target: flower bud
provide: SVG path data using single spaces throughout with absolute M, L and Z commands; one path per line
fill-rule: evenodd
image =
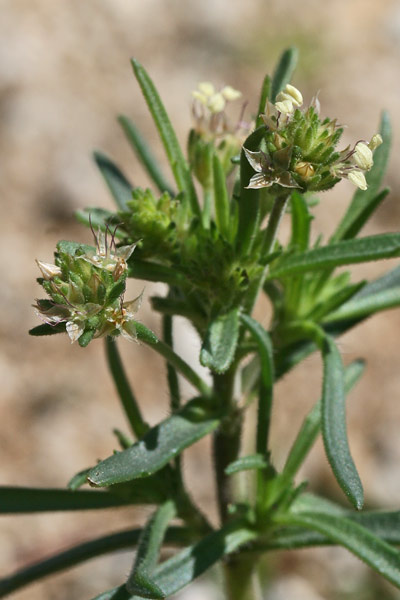
M 293 103 L 291 99 L 284 99 L 281 101 L 279 101 L 275 103 L 275 105 L 276 109 L 282 113 L 287 114 L 293 113 L 294 109 L 294 107 Z
M 383 142 L 382 138 L 380 134 L 375 134 L 371 139 L 368 145 L 369 149 L 373 151 L 383 143 Z
M 299 161 L 296 166 L 295 170 L 299 176 L 306 181 L 312 177 L 314 175 L 315 171 L 314 167 L 308 162 L 303 161 Z
M 369 171 L 373 165 L 373 156 L 372 151 L 365 142 L 358 142 L 355 147 L 354 152 L 351 157 L 352 162 L 362 169 Z
M 215 94 L 215 90 L 214 85 L 210 82 L 200 82 L 198 85 L 198 89 L 201 93 L 207 97 L 210 97 Z
M 36 258 L 36 262 L 45 280 L 50 280 L 53 278 L 62 274 L 62 272 L 60 268 L 54 264 L 46 263 L 37 259 Z
M 303 98 L 301 93 L 298 89 L 288 83 L 283 90 L 277 96 L 276 100 L 279 102 L 286 101 L 290 101 L 294 106 L 298 107 L 303 104 Z
M 347 175 L 348 180 L 355 185 L 360 189 L 364 191 L 365 190 L 367 189 L 367 183 L 364 175 L 361 171 L 357 170 L 351 170 Z

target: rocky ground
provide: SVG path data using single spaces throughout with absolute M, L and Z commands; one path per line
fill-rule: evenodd
M 393 191 L 365 233 L 399 230 L 400 173 L 396 160 L 399 150 L 400 115 L 399 111 L 400 5 L 396 0 L 332 0 L 327 4 L 314 0 L 204 0 L 200 2 L 117 0 L 0 0 L 0 186 L 3 209 L 0 240 L 1 311 L 0 480 L 2 484 L 61 486 L 78 470 L 109 454 L 115 445 L 110 429 L 125 426 L 104 362 L 102 343 L 93 343 L 85 350 L 70 345 L 66 337 L 30 339 L 26 330 L 38 323 L 30 304 L 37 294 L 35 256 L 49 262 L 56 242 L 61 238 L 88 241 L 88 232 L 74 222 L 73 211 L 81 206 L 112 206 L 105 187 L 90 158 L 91 149 L 100 148 L 112 155 L 139 185 L 146 183 L 113 117 L 122 112 L 136 120 L 162 160 L 162 150 L 130 69 L 129 56 L 135 56 L 146 66 L 157 85 L 182 142 L 190 123 L 190 91 L 203 79 L 240 88 L 254 111 L 260 82 L 285 46 L 296 44 L 302 55 L 294 82 L 308 99 L 319 89 L 323 112 L 349 125 L 344 136 L 349 143 L 370 137 L 376 131 L 381 107 L 388 109 L 394 121 L 394 146 L 387 180 Z M 399 342 L 400 310 L 378 316 L 342 339 L 341 348 L 346 362 L 362 354 L 368 361 L 367 374 L 351 397 L 348 409 L 351 445 L 371 505 L 400 506 L 400 417 Z M 264 595 L 269 600 L 367 600 L 400 598 L 390 585 L 380 585 L 361 564 L 339 548 L 274 556 L 264 578 L 273 581 Z M 127 510 L 103 513 L 0 518 L 0 561 L 2 574 L 75 543 L 119 527 L 142 523 L 146 511 Z M 15 600 L 60 600 L 88 598 L 122 580 L 131 566 L 129 553 L 96 561 L 15 594 Z M 280 464 L 305 411 L 317 397 L 321 377 L 319 360 L 314 357 L 280 384 L 274 417 L 274 459 Z M 145 347 L 124 343 L 120 344 L 137 394 L 142 399 L 147 420 L 154 423 L 168 412 L 162 364 Z M 212 509 L 213 495 L 205 442 L 188 453 L 185 471 L 203 507 Z M 348 202 L 352 187 L 344 182 L 326 196 L 316 211 L 315 230 L 328 233 Z M 334 498 L 338 492 L 326 466 L 321 445 L 316 445 L 302 475 Z M 201 581 L 180 595 L 179 599 L 218 598 L 216 589 Z M 196 355 L 196 342 L 183 323 L 179 325 L 179 349 L 187 355 Z M 394 262 L 358 268 L 358 275 L 373 276 L 392 266 Z M 139 317 L 157 332 L 159 323 L 145 303 Z M 140 281 L 129 284 L 133 294 L 142 290 Z M 257 315 L 265 321 L 265 307 L 260 306 Z M 152 295 L 152 287 L 146 284 L 145 297 Z

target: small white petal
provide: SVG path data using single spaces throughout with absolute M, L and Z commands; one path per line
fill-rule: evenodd
M 242 95 L 240 91 L 234 89 L 234 88 L 230 86 L 226 86 L 222 89 L 221 93 L 225 99 L 225 100 L 230 101 L 234 101 L 241 97 Z
M 192 92 L 192 96 L 202 104 L 205 106 L 206 106 L 208 101 L 208 97 L 200 92 L 196 90 Z
M 221 112 L 225 108 L 225 104 L 226 102 L 224 98 L 221 93 L 217 93 L 215 94 L 209 98 L 208 105 L 207 105 L 209 109 L 212 113 L 217 113 Z
M 56 276 L 61 275 L 62 273 L 61 269 L 57 266 L 53 264 L 43 262 L 37 259 L 36 258 L 36 262 L 44 278 L 44 279 L 49 280 Z
M 288 83 L 284 88 L 285 89 L 278 94 L 276 99 L 278 102 L 285 101 L 289 100 L 294 106 L 301 106 L 303 103 L 303 98 L 301 93 L 298 89 Z
M 294 110 L 294 106 L 292 101 L 288 99 L 285 100 L 276 102 L 275 106 L 279 112 L 286 114 L 291 114 Z
M 78 340 L 78 339 L 82 334 L 84 330 L 84 325 L 82 322 L 78 322 L 68 321 L 66 324 L 66 330 L 71 341 L 71 343 L 73 343 Z
M 214 85 L 210 82 L 200 82 L 198 85 L 198 89 L 201 93 L 207 97 L 211 97 L 214 93 L 215 95 L 215 90 Z

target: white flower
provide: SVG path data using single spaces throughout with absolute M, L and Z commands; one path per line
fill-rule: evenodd
M 275 105 L 276 109 L 282 113 L 286 114 L 290 114 L 294 112 L 294 106 L 293 102 L 289 99 L 284 99 L 284 100 L 276 102 Z
M 237 90 L 230 86 L 225 86 L 221 91 L 222 96 L 224 97 L 226 101 L 234 101 L 238 99 L 242 96 L 241 92 Z
M 287 101 L 292 103 L 293 106 L 298 107 L 303 104 L 303 98 L 301 93 L 298 89 L 291 85 L 287 84 L 284 89 L 278 94 L 276 98 L 277 102 L 275 105 L 277 106 L 277 103 L 285 102 Z
M 366 190 L 367 188 L 367 183 L 364 174 L 360 171 L 356 169 L 352 170 L 347 173 L 347 177 L 351 183 L 352 183 L 362 190 Z
M 362 142 L 358 142 L 355 147 L 351 159 L 352 162 L 361 169 L 367 171 L 371 169 L 373 165 L 373 155 L 372 151 L 366 143 Z
M 375 134 L 371 139 L 368 145 L 368 146 L 372 151 L 374 150 L 382 144 L 383 142 L 382 138 L 380 134 Z
M 214 113 L 219 113 L 223 111 L 225 107 L 226 101 L 222 94 L 223 93 L 217 93 L 215 94 L 209 98 L 207 106 L 211 113 L 216 114 Z

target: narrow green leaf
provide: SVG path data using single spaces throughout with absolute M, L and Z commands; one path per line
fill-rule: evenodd
M 239 336 L 239 318 L 240 308 L 236 307 L 225 314 L 220 315 L 210 323 L 206 335 L 200 354 L 200 363 L 204 366 L 219 374 L 224 373 L 230 366 L 234 358 Z
M 138 260 L 136 259 L 129 261 L 128 268 L 128 277 L 155 282 L 161 282 L 170 285 L 181 285 L 185 283 L 185 278 L 174 269 L 160 264 L 148 261 Z
M 103 461 L 91 470 L 88 480 L 96 486 L 106 486 L 143 477 L 147 477 L 159 470 L 182 451 L 215 429 L 219 423 L 219 419 L 204 413 L 203 405 L 196 400 L 192 400 L 181 411 L 166 419 L 152 429 L 138 442 L 126 450 L 117 453 Z
M 321 400 L 319 400 L 307 415 L 293 444 L 288 455 L 283 471 L 279 477 L 282 482 L 282 487 L 293 480 L 298 470 L 303 463 L 310 450 L 313 445 L 320 430 L 321 416 Z M 345 392 L 348 393 L 360 378 L 365 368 L 365 363 L 361 360 L 355 360 L 345 370 L 344 380 Z
M 266 101 L 270 98 L 271 92 L 271 79 L 269 75 L 264 76 L 263 84 L 261 90 L 258 108 L 258 111 L 256 117 L 256 128 L 260 127 L 264 123 L 260 115 L 265 112 Z
M 381 118 L 380 131 L 383 141 L 382 145 L 375 150 L 374 155 L 374 164 L 371 170 L 366 176 L 368 187 L 366 191 L 357 190 L 348 209 L 330 241 L 335 242 L 356 236 L 373 212 L 380 204 L 387 194 L 389 190 L 385 190 L 379 194 L 379 190 L 386 170 L 391 144 L 391 128 L 390 119 L 388 113 L 384 111 Z
M 330 539 L 334 542 L 345 547 L 397 587 L 400 587 L 400 552 L 396 549 L 375 535 L 369 530 L 351 519 L 342 516 L 316 512 L 293 512 L 285 518 L 286 523 L 295 525 L 316 531 Z
M 237 250 L 241 256 L 245 256 L 250 253 L 254 243 L 256 235 L 259 229 L 260 211 L 259 190 L 255 189 L 246 189 L 254 172 L 242 148 L 240 156 L 240 189 L 238 227 L 236 239 Z M 258 150 L 266 128 L 263 125 L 251 133 L 244 143 L 244 147 L 252 151 Z
M 87 483 L 88 483 L 87 478 L 88 475 L 92 467 L 91 467 L 84 469 L 75 474 L 69 481 L 67 485 L 67 488 L 74 491 L 78 489 Z
M 60 489 L 38 488 L 31 488 L 11 486 L 0 486 L 0 514 L 26 513 L 50 511 L 83 510 L 100 509 L 125 505 L 131 503 L 119 496 L 110 492 L 102 491 L 75 491 Z
M 106 336 L 105 343 L 106 355 L 109 368 L 122 405 L 134 435 L 139 439 L 149 430 L 149 426 L 144 420 L 137 402 L 125 373 L 118 349 L 116 339 Z
M 331 323 L 337 321 L 352 319 L 358 319 L 369 316 L 379 311 L 400 306 L 400 286 L 399 286 L 379 293 L 356 299 L 352 299 L 341 306 L 336 310 L 325 317 L 323 321 L 325 323 Z
M 308 211 L 308 207 L 303 195 L 296 191 L 291 194 L 290 200 L 292 229 L 292 234 L 289 247 L 297 252 L 302 252 L 306 251 L 309 245 L 310 227 L 312 217 Z
M 169 363 L 167 363 L 167 378 L 170 400 L 171 411 L 174 412 L 179 409 L 181 402 L 180 398 L 181 398 L 178 375 L 174 367 Z M 171 315 L 163 315 L 162 322 L 163 334 L 164 342 L 173 349 L 173 320 Z
M 176 511 L 173 501 L 167 501 L 156 510 L 147 523 L 140 537 L 135 563 L 126 583 L 127 590 L 132 594 L 137 594 L 145 598 L 150 598 L 161 599 L 165 597 L 163 593 L 158 586 L 153 580 L 152 573 L 155 569 L 159 558 L 160 552 L 169 523 L 174 518 Z
M 194 388 L 198 390 L 203 397 L 210 397 L 212 393 L 211 389 L 195 371 L 179 356 L 174 352 L 170 346 L 157 338 L 154 333 L 141 323 L 135 322 L 136 333 L 138 340 L 142 341 L 151 346 L 157 352 L 161 355 L 182 375 L 192 384 Z
M 333 472 L 339 484 L 357 510 L 363 507 L 363 492 L 362 485 L 351 455 L 347 438 L 345 404 L 345 380 L 343 363 L 339 352 L 332 338 L 326 336 L 323 344 L 322 353 L 324 368 L 323 388 L 321 412 L 321 422 L 322 434 L 326 453 Z
M 305 252 L 297 254 L 290 254 L 284 255 L 276 261 L 275 265 L 269 274 L 269 278 L 277 278 L 306 272 L 321 269 L 342 266 L 340 265 L 352 264 L 400 256 L 400 233 L 388 233 L 365 237 L 358 239 L 347 240 L 319 248 L 314 248 Z
M 117 205 L 120 210 L 127 210 L 127 204 L 132 198 L 132 193 L 133 187 L 131 184 L 119 168 L 105 155 L 99 152 L 94 152 L 94 158 L 96 163 Z
M 114 213 L 105 209 L 100 208 L 90 207 L 91 208 L 86 208 L 76 211 L 75 215 L 78 221 L 88 227 L 92 226 L 95 232 L 99 229 L 104 232 L 107 231 L 107 226 L 111 227 L 114 236 L 118 239 L 122 239 L 126 237 L 125 233 L 117 228 L 116 227 L 121 222 L 118 216 Z
M 290 81 L 297 64 L 298 56 L 297 48 L 291 47 L 284 51 L 280 58 L 277 66 L 273 74 L 271 90 L 271 102 L 274 103 L 278 94 Z
M 229 475 L 245 470 L 254 470 L 265 469 L 269 464 L 267 458 L 265 454 L 254 454 L 241 457 L 228 465 L 225 470 L 225 474 Z
M 86 254 L 87 252 L 91 253 L 95 251 L 95 249 L 93 246 L 72 241 L 62 240 L 57 243 L 57 249 L 59 252 L 63 252 L 70 255 L 74 256 L 77 250 L 81 251 Z
M 157 567 L 154 573 L 154 581 L 167 598 L 175 593 L 206 571 L 225 555 L 232 553 L 243 545 L 255 539 L 257 533 L 246 527 L 241 527 L 234 523 L 230 523 L 220 530 L 209 535 L 196 544 L 185 549 Z M 139 600 L 139 596 L 131 596 L 124 585 L 122 585 L 96 597 L 94 600 Z
M 168 158 L 179 191 L 185 192 L 193 213 L 199 217 L 201 214 L 195 190 L 188 165 L 184 157 L 176 136 L 164 106 L 152 81 L 143 67 L 137 60 L 131 59 L 133 70 L 158 131 Z
M 218 228 L 221 234 L 226 240 L 230 241 L 230 205 L 229 201 L 225 175 L 223 168 L 217 154 L 214 153 L 213 158 L 213 174 L 214 190 L 215 212 L 215 217 Z
M 256 449 L 257 453 L 262 454 L 266 452 L 268 441 L 273 395 L 274 373 L 273 350 L 272 343 L 268 333 L 258 322 L 248 315 L 242 315 L 241 320 L 252 335 L 258 346 L 259 351 L 258 353 L 261 365 L 261 373 L 259 395 L 258 412 L 256 442 Z
M 129 529 L 93 539 L 68 549 L 47 559 L 37 562 L 0 580 L 0 597 L 3 597 L 31 583 L 69 568 L 73 567 L 93 558 L 118 550 L 135 547 L 142 532 L 142 529 Z M 168 546 L 181 546 L 190 542 L 189 532 L 184 528 L 172 527 L 167 530 L 164 542 Z
M 147 172 L 150 178 L 158 188 L 160 192 L 168 192 L 171 196 L 175 195 L 171 187 L 165 178 L 160 168 L 157 160 L 154 156 L 150 148 L 137 128 L 129 118 L 125 116 L 119 116 L 118 120 L 131 146 Z
M 65 323 L 61 323 L 56 325 L 51 325 L 44 323 L 33 328 L 28 331 L 29 335 L 34 336 L 43 336 L 52 335 L 60 333 L 66 333 L 66 328 Z

